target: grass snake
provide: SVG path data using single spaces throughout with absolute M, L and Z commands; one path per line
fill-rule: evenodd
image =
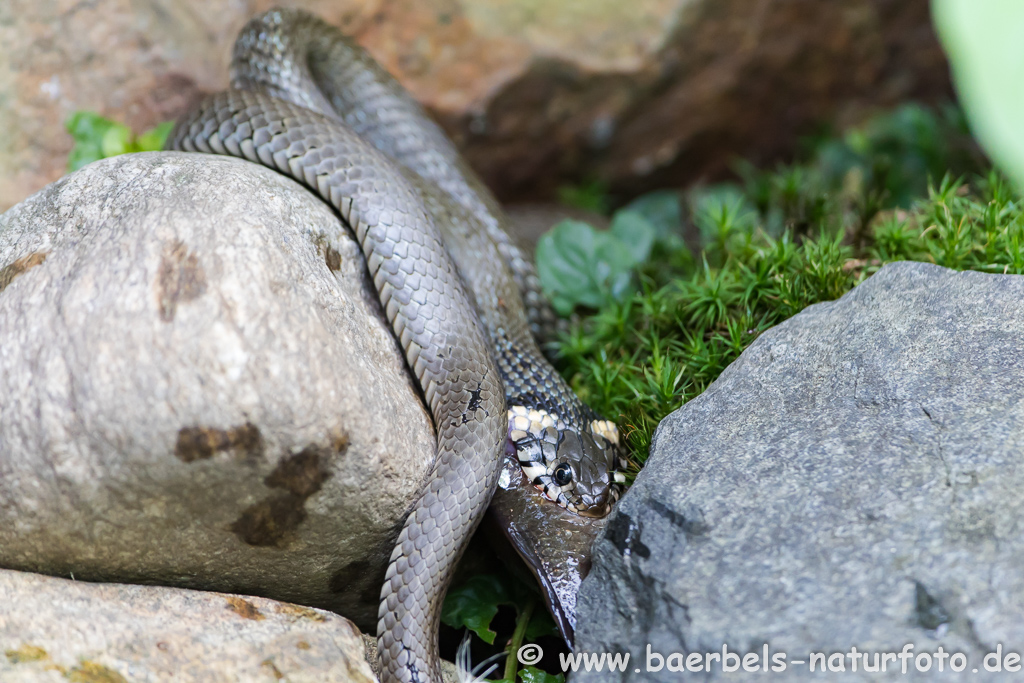
M 359 243 L 385 313 L 433 417 L 437 432 L 437 456 L 418 500 L 402 527 L 387 570 L 379 611 L 378 643 L 385 682 L 441 683 L 436 637 L 443 598 L 457 561 L 491 500 L 507 457 L 519 463 L 525 485 L 511 494 L 539 499 L 538 490 L 555 503 L 533 508 L 577 518 L 603 518 L 621 490 L 617 428 L 584 405 L 542 355 L 534 336 L 549 328 L 554 318 L 541 293 L 533 265 L 507 233 L 504 212 L 439 127 L 388 73 L 339 31 L 304 11 L 277 9 L 250 20 L 234 44 L 231 90 L 207 97 L 175 125 L 167 148 L 241 157 L 276 170 L 300 182 L 336 209 Z

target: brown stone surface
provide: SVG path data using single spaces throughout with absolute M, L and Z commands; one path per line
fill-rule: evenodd
M 378 683 L 365 658 L 362 636 L 350 621 L 329 612 L 250 596 L 230 595 L 151 586 L 89 583 L 0 569 L 0 679 L 6 683 L 161 683 L 219 683 L 288 681 L 294 683 Z
M 720 175 L 737 153 L 763 162 L 791 151 L 798 137 L 823 122 L 854 122 L 870 110 L 911 96 L 934 102 L 951 96 L 946 63 L 931 29 L 927 0 L 564 0 L 299 0 L 279 3 L 304 7 L 351 32 L 435 114 L 502 198 L 550 197 L 558 183 L 598 176 L 622 193 Z M 62 123 L 75 109 L 97 110 L 141 130 L 177 115 L 201 92 L 223 88 L 232 38 L 247 18 L 275 3 L 271 0 L 4 0 L 0 10 L 0 211 L 62 175 L 71 141 Z

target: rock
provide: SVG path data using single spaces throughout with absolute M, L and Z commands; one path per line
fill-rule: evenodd
M 74 110 L 92 110 L 126 123 L 139 132 L 180 115 L 204 93 L 226 88 L 230 48 L 239 30 L 250 17 L 277 4 L 274 0 L 250 0 L 242 4 L 228 0 L 100 0 L 83 4 L 38 3 L 31 0 L 4 0 L 0 5 L 0 100 L 0 127 L 6 134 L 0 138 L 0 213 L 65 173 L 72 142 L 63 125 Z M 305 0 L 300 4 L 342 27 L 366 21 L 377 11 L 378 0 Z
M 1024 541 L 1019 530 L 1024 511 L 1024 354 L 1024 281 L 1022 277 L 951 271 L 929 264 L 899 263 L 888 266 L 836 302 L 817 304 L 759 337 L 704 394 L 663 420 L 656 434 L 648 463 L 619 504 L 595 549 L 593 570 L 581 587 L 577 644 L 583 652 L 632 652 L 626 673 L 580 673 L 575 681 L 678 681 L 680 673 L 646 671 L 647 646 L 657 654 L 717 652 L 787 654 L 785 680 L 821 679 L 808 671 L 811 653 L 872 653 L 900 652 L 910 643 L 913 653 L 964 653 L 969 678 L 991 652 L 1024 653 Z M 898 660 L 885 675 L 852 672 L 848 656 L 843 680 L 903 680 Z
M 490 185 L 504 198 L 550 198 L 558 184 L 598 177 L 620 193 L 721 175 L 737 154 L 762 163 L 792 151 L 797 140 L 823 123 L 855 123 L 871 110 L 909 98 L 932 102 L 951 98 L 947 64 L 931 28 L 928 0 L 764 0 L 752 6 L 749 0 L 671 0 L 560 2 L 525 0 L 297 0 L 288 4 L 310 9 L 355 36 L 435 114 Z M 62 175 L 71 143 L 62 125 L 74 110 L 95 110 L 142 130 L 180 115 L 199 94 L 225 88 L 231 43 L 245 20 L 277 3 L 272 0 L 98 0 L 85 4 L 5 0 L 0 10 L 0 130 L 0 211 Z
M 330 612 L 254 597 L 148 586 L 88 583 L 0 569 L 0 650 L 0 680 L 11 683 L 74 681 L 82 683 L 122 683 L 148 681 L 187 681 L 191 683 L 288 680 L 297 683 L 377 683 L 366 659 L 360 634 L 351 622 Z
M 177 153 L 149 153 L 102 160 L 64 178 L 0 216 L 0 418 L 0 566 L 94 581 L 149 583 L 258 595 L 335 610 L 375 633 L 380 586 L 394 540 L 434 457 L 434 430 L 377 301 L 359 249 L 333 211 L 299 185 L 270 170 L 237 159 Z

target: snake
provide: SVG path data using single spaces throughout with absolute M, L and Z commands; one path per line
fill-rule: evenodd
M 424 484 L 399 533 L 386 571 L 378 615 L 378 650 L 384 683 L 441 683 L 437 637 L 443 600 L 457 563 L 493 497 L 506 462 L 518 464 L 524 487 L 503 487 L 517 495 L 539 496 L 554 514 L 597 520 L 606 516 L 622 491 L 624 462 L 617 427 L 584 404 L 545 357 L 537 341 L 556 319 L 543 295 L 534 264 L 510 236 L 504 210 L 441 129 L 406 90 L 352 39 L 314 15 L 295 9 L 273 9 L 248 21 L 233 45 L 230 89 L 206 97 L 178 120 L 168 138 L 167 149 L 234 156 L 274 169 L 305 186 L 336 211 L 359 245 L 385 315 L 434 421 L 437 453 Z

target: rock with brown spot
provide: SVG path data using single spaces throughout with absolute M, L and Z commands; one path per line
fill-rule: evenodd
M 286 4 L 311 10 L 353 35 L 429 109 L 463 148 L 471 162 L 502 198 L 549 198 L 559 183 L 598 176 L 620 192 L 720 175 L 738 154 L 763 162 L 792 153 L 800 136 L 815 132 L 823 124 L 857 122 L 873 109 L 909 98 L 933 102 L 952 98 L 947 65 L 931 27 L 928 0 L 575 0 L 291 0 Z M 103 0 L 73 3 L 3 0 L 0 9 L 0 129 L 0 211 L 62 175 L 72 143 L 63 123 L 75 110 L 96 110 L 141 130 L 181 115 L 201 93 L 225 88 L 231 43 L 246 19 L 278 3 L 274 0 Z
M 161 258 L 159 273 L 156 284 L 157 296 L 160 302 L 161 318 L 166 322 L 173 320 L 179 302 L 186 302 L 194 300 L 203 294 L 206 288 L 206 280 L 205 273 L 196 254 L 190 251 L 182 241 L 176 241 L 167 245 Z
M 152 153 L 106 159 L 68 176 L 0 216 L 0 272 L 20 271 L 0 293 L 0 566 L 95 581 L 139 582 L 254 594 L 336 610 L 375 631 L 380 586 L 397 530 L 434 458 L 434 430 L 382 313 L 358 247 L 328 207 L 294 182 L 257 165 L 234 159 L 176 153 Z
M 226 599 L 228 609 L 234 612 L 243 618 L 259 621 L 265 618 L 264 616 L 254 604 L 248 600 L 237 596 L 228 596 Z
M 96 584 L 0 569 L 0 679 L 6 683 L 127 683 L 131 682 L 204 683 L 286 680 L 296 683 L 377 683 L 366 659 L 361 634 L 350 621 L 331 613 L 265 599 L 160 587 L 117 584 Z M 245 610 L 224 609 L 226 599 L 230 605 L 245 605 Z M 292 609 L 312 612 L 317 618 L 306 618 Z M 261 615 L 255 619 L 241 612 Z
M 46 256 L 45 252 L 37 252 L 18 259 L 12 263 L 0 268 L 0 292 L 4 289 L 18 276 L 27 270 L 44 262 Z
M 186 427 L 179 430 L 174 450 L 175 455 L 185 462 L 192 462 L 196 460 L 209 458 L 217 453 L 236 449 L 255 454 L 256 449 L 262 449 L 262 441 L 258 428 L 251 424 L 226 429 L 219 429 L 208 427 Z M 168 321 L 173 319 L 173 315 L 168 319 L 164 314 L 164 306 L 161 300 L 161 319 Z

